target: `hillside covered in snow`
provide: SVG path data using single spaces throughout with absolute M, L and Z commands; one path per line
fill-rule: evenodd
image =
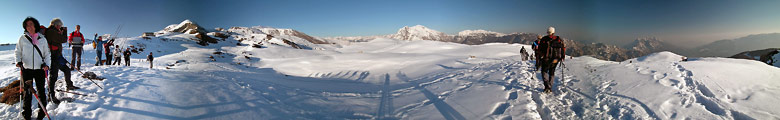
M 727 58 L 697 58 L 681 61 L 682 56 L 669 52 L 656 52 L 648 55 L 619 62 L 601 60 L 585 56 L 565 60 L 565 66 L 559 67 L 552 94 L 541 93 L 543 87 L 541 77 L 533 68 L 535 61 L 522 61 L 519 52 L 521 47 L 530 48 L 528 44 L 491 43 L 472 45 L 444 41 L 418 40 L 405 40 L 409 38 L 443 37 L 436 34 L 411 34 L 403 38 L 378 38 L 346 44 L 318 44 L 294 31 L 268 27 L 233 27 L 228 29 L 200 31 L 198 27 L 186 27 L 186 21 L 157 32 L 151 37 L 118 38 L 117 42 L 125 48 L 132 44 L 139 52 L 132 55 L 132 66 L 94 66 L 95 49 L 85 47 L 83 72 L 94 72 L 106 80 L 96 81 L 103 89 L 98 87 L 74 70 L 73 84 L 83 88 L 72 91 L 83 95 L 59 92 L 55 95 L 62 98 L 71 98 L 75 101 L 46 106 L 55 119 L 302 119 L 780 119 L 780 105 L 773 103 L 780 100 L 780 69 L 757 61 Z M 19 69 L 13 66 L 13 47 L 0 46 L 0 84 L 5 85 L 19 78 Z M 1 104 L 0 119 L 19 119 L 19 105 Z M 483 31 L 467 31 L 459 35 L 499 36 L 507 35 Z M 150 68 L 144 60 L 149 51 L 155 55 L 154 67 Z M 216 42 L 205 44 L 197 44 L 205 37 L 215 38 Z M 61 79 L 56 87 L 65 88 Z M 71 50 L 66 48 L 64 54 Z

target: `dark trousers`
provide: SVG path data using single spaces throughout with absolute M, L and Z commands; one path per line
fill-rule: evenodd
M 96 50 L 97 54 L 96 60 L 97 60 L 96 66 L 102 65 L 102 61 L 101 63 L 102 57 L 102 53 L 101 55 L 102 50 Z
M 558 64 L 557 62 L 554 62 L 550 60 L 545 60 L 547 61 L 542 61 L 542 71 L 541 69 L 544 84 L 545 88 L 545 90 L 552 89 L 554 81 L 554 78 L 555 70 Z
M 111 55 L 113 54 L 108 53 L 104 54 L 106 55 L 106 61 L 105 65 L 111 65 L 113 56 Z
M 68 62 L 66 61 L 60 61 L 60 59 L 55 59 L 60 57 L 62 56 L 54 56 L 59 54 L 52 53 L 52 59 L 49 74 L 49 82 L 48 80 L 49 91 L 51 99 L 56 100 L 55 93 L 55 83 L 57 82 L 58 78 L 59 71 L 63 71 L 65 79 L 67 87 L 68 86 L 73 86 L 73 84 L 71 80 L 71 72 L 70 68 L 66 65 L 58 64 L 61 62 Z
M 71 66 L 76 69 L 80 69 L 81 63 L 81 57 L 83 50 L 83 48 L 81 47 L 72 47 L 72 54 L 71 58 L 72 57 L 71 61 L 73 65 L 75 65 L 76 66 Z
M 33 98 L 32 99 L 33 96 L 30 90 L 31 88 L 32 90 L 32 85 L 28 84 L 26 84 L 28 80 L 29 81 L 35 81 L 35 87 L 37 90 L 37 94 L 43 106 L 38 106 L 43 109 L 47 104 L 46 94 L 44 86 L 45 86 L 45 79 L 44 70 L 40 69 L 33 70 L 31 69 L 25 69 L 23 70 L 22 71 L 22 79 L 24 79 L 23 85 L 24 91 L 22 95 L 23 99 L 23 103 L 22 114 L 24 118 L 29 120 L 30 119 L 32 114 L 31 105 Z M 42 109 L 39 110 L 38 118 L 43 118 L 45 115 Z
M 130 66 L 130 58 L 131 57 L 127 56 L 125 58 L 125 66 Z
M 111 64 L 114 65 L 121 65 L 121 61 L 122 61 L 121 57 L 118 55 L 113 57 L 115 58 L 113 59 L 115 59 L 113 63 Z
M 64 74 L 64 80 L 66 81 L 66 85 L 69 86 L 73 86 L 73 82 L 71 80 L 71 70 L 68 66 L 59 64 L 55 64 L 50 67 L 49 76 L 49 84 L 48 82 L 49 87 L 49 91 L 52 95 L 51 94 L 52 99 L 55 99 L 53 95 L 54 95 L 55 91 L 55 83 L 59 80 L 57 79 L 58 77 L 59 71 L 62 71 Z

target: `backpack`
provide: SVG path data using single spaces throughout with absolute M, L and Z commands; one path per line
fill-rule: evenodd
M 549 58 L 556 59 L 560 59 L 564 58 L 565 46 L 563 40 L 558 36 L 545 36 L 540 42 L 539 47 L 539 53 L 546 59 L 551 59 Z
M 561 59 L 565 57 L 565 46 L 562 39 L 559 38 L 561 37 L 556 36 L 550 41 L 549 45 L 550 53 L 549 53 L 551 58 L 556 59 Z

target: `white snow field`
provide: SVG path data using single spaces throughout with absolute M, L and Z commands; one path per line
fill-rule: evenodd
M 83 72 L 94 72 L 107 80 L 95 81 L 105 89 L 98 88 L 74 70 L 73 83 L 83 89 L 73 90 L 86 96 L 57 92 L 59 98 L 74 98 L 74 101 L 48 106 L 49 112 L 56 120 L 81 119 L 126 119 L 130 120 L 155 119 L 387 119 L 621 119 L 780 119 L 780 88 L 780 69 L 757 61 L 725 58 L 692 58 L 686 62 L 680 62 L 681 56 L 668 52 L 662 52 L 621 62 L 604 61 L 588 57 L 577 57 L 565 60 L 566 67 L 558 70 L 553 94 L 541 93 L 543 86 L 539 74 L 534 72 L 533 61 L 520 61 L 519 47 L 528 45 L 498 43 L 471 45 L 422 40 L 408 41 L 382 38 L 347 45 L 311 44 L 294 36 L 280 35 L 273 39 L 287 39 L 311 49 L 295 49 L 288 46 L 264 43 L 264 32 L 250 32 L 233 29 L 227 31 L 231 36 L 223 41 L 205 46 L 197 45 L 191 34 L 165 33 L 147 40 L 139 37 L 117 39 L 121 43 L 145 48 L 141 54 L 133 54 L 131 66 L 94 66 L 94 49 L 87 45 L 84 55 Z M 0 47 L 0 84 L 5 85 L 18 78 L 19 69 L 14 67 L 13 47 Z M 12 105 L 2 104 L 0 108 L 0 119 L 20 119 L 18 104 Z M 150 69 L 144 59 L 149 52 L 154 52 L 156 66 Z M 64 90 L 63 75 L 56 86 Z M 263 43 L 263 48 L 255 48 L 250 44 Z M 63 53 L 70 59 L 70 48 Z M 239 43 L 239 38 L 247 38 Z

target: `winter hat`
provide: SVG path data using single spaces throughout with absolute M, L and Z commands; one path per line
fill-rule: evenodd
M 553 27 L 549 27 L 547 31 L 549 33 L 555 33 L 555 28 Z
M 55 18 L 53 19 L 52 19 L 51 23 L 50 21 L 50 26 L 63 25 L 63 24 L 60 18 Z

